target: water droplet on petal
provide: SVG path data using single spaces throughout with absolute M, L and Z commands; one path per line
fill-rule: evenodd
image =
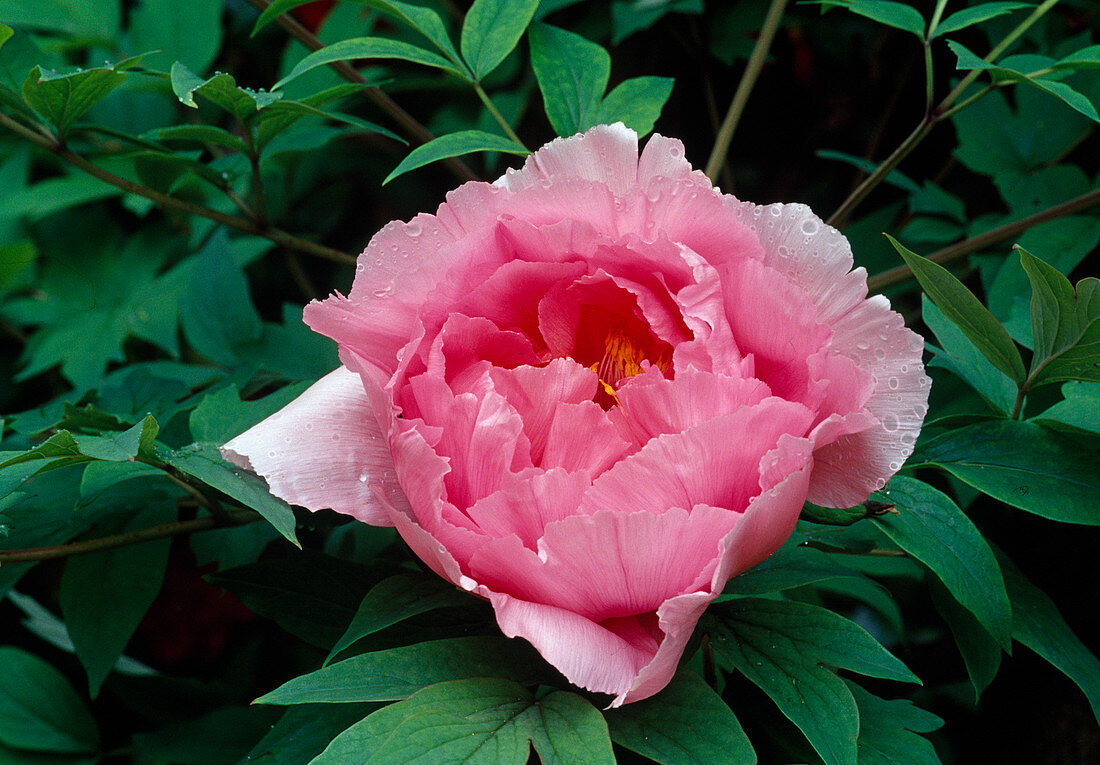
M 899 421 L 896 415 L 892 413 L 888 413 L 883 416 L 882 421 L 883 429 L 889 432 L 896 432 L 899 426 Z
M 359 473 L 358 478 L 359 482 L 364 483 L 368 480 L 368 475 L 366 471 L 364 471 Z

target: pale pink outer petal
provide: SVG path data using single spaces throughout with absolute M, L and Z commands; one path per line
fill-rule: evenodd
M 849 506 L 862 502 L 900 468 L 913 448 L 927 409 L 929 382 L 920 359 L 924 343 L 918 335 L 907 328 L 884 296 L 867 297 L 866 273 L 863 268 L 852 269 L 853 261 L 849 243 L 841 233 L 823 223 L 807 206 L 799 204 L 777 204 L 761 207 L 745 203 L 741 208 L 741 220 L 755 230 L 764 248 L 764 262 L 802 288 L 818 308 L 817 320 L 830 326 L 834 333 L 825 348 L 850 359 L 874 378 L 874 391 L 864 406 L 879 422 L 858 433 L 844 435 L 814 453 L 815 470 L 809 486 L 809 501 L 822 505 Z
M 359 375 L 341 367 L 320 380 L 280 411 L 226 443 L 221 449 L 224 457 L 238 466 L 253 470 L 265 478 L 274 494 L 291 503 L 313 510 L 329 508 L 372 525 L 392 525 L 388 514 L 378 501 L 375 489 L 397 506 L 407 506 L 407 500 L 399 487 L 388 442 L 380 428 Z
M 623 195 L 635 185 L 638 168 L 638 135 L 620 122 L 610 125 L 598 125 L 581 134 L 555 139 L 530 155 L 520 170 L 509 169 L 495 184 L 515 193 L 531 187 L 578 180 L 598 182 L 606 185 L 617 195 Z

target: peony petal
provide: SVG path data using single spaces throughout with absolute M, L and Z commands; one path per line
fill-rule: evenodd
M 783 434 L 806 432 L 814 414 L 803 405 L 773 397 L 678 433 L 661 435 L 650 440 L 641 450 L 622 460 L 594 481 L 583 505 L 591 512 L 608 507 L 623 512 L 646 511 L 659 514 L 671 507 L 689 508 L 701 503 L 740 511 L 762 490 L 760 468 L 762 457 L 775 448 Z
M 556 410 L 562 404 L 577 404 L 583 401 L 591 401 L 597 392 L 598 381 L 596 373 L 567 358 L 556 358 L 544 367 L 520 366 L 513 369 L 494 369 L 490 373 L 496 392 L 503 396 L 516 411 L 523 423 L 523 430 L 530 442 L 530 455 L 533 465 L 541 465 Z
M 547 524 L 577 514 L 581 499 L 591 484 L 591 477 L 583 471 L 570 473 L 559 467 L 547 471 L 535 470 L 517 480 L 511 485 L 483 498 L 468 509 L 467 514 L 485 533 L 495 537 L 516 536 L 526 548 L 534 552 Z
M 469 575 L 495 592 L 503 592 L 524 600 L 561 607 L 599 623 L 654 613 L 667 599 L 707 584 L 718 563 L 721 542 L 737 522 L 739 514 L 719 508 L 700 506 L 690 512 L 676 507 L 660 514 L 648 512 L 624 513 L 604 510 L 591 515 L 573 515 L 547 525 L 536 553 L 522 546 L 517 536 L 489 539 L 474 553 L 469 565 Z
M 640 375 L 626 380 L 620 387 L 617 394 L 624 420 L 640 447 L 657 435 L 678 433 L 716 418 L 731 414 L 741 408 L 758 404 L 772 394 L 766 384 L 754 378 L 734 378 L 689 368 L 677 374 L 673 381 L 657 375 Z
M 663 178 L 678 180 L 689 180 L 709 190 L 714 187 L 702 171 L 694 170 L 685 157 L 684 146 L 680 140 L 653 134 L 649 139 L 639 159 L 638 165 L 637 184 L 644 189 L 653 180 Z
M 555 139 L 530 155 L 521 170 L 508 170 L 495 184 L 515 193 L 535 186 L 579 180 L 603 183 L 616 195 L 623 195 L 635 185 L 638 167 L 638 138 L 636 133 L 620 122 L 612 125 L 598 125 L 581 134 Z
M 561 404 L 555 410 L 548 434 L 546 447 L 539 465 L 544 468 L 561 467 L 570 472 L 581 470 L 592 476 L 598 476 L 621 458 L 634 451 L 634 446 L 622 437 L 619 427 L 615 425 L 602 408 L 593 401 L 586 401 L 576 404 Z
M 377 494 L 387 497 L 395 506 L 407 506 L 407 500 L 399 487 L 389 446 L 380 428 L 359 375 L 342 366 L 316 383 L 283 409 L 222 446 L 222 455 L 235 464 L 255 471 L 266 479 L 273 493 L 291 503 L 315 510 L 329 508 L 374 525 L 391 525 L 388 515 L 377 501 Z

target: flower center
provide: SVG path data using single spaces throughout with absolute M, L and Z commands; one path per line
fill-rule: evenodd
M 664 350 L 659 351 L 656 358 L 648 358 L 644 349 L 633 337 L 616 324 L 610 324 L 604 342 L 604 353 L 600 360 L 589 367 L 597 373 L 601 388 L 594 399 L 606 409 L 618 402 L 614 391 L 622 379 L 643 373 L 641 362 L 647 359 L 664 373 L 669 365 L 669 358 Z

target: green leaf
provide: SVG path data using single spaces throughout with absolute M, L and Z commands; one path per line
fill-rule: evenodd
M 441 69 L 459 75 L 459 71 L 446 59 L 436 54 L 406 42 L 379 37 L 361 37 L 343 40 L 311 53 L 305 57 L 283 78 L 276 83 L 273 89 L 278 90 L 301 75 L 315 68 L 339 61 L 358 59 L 398 59 Z
M 707 612 L 705 629 L 712 634 L 714 650 L 772 698 L 782 713 L 798 726 L 814 748 L 828 765 L 853 763 L 856 759 L 856 745 L 859 723 L 855 701 L 841 679 L 822 665 L 830 665 L 867 675 L 906 682 L 920 682 L 915 676 L 859 626 L 826 609 L 798 602 L 744 598 L 720 604 Z
M 1100 434 L 1100 383 L 1070 382 L 1062 385 L 1062 393 L 1065 398 L 1033 418 L 1035 422 L 1049 426 L 1067 425 L 1073 428 Z
M 296 552 L 286 559 L 266 560 L 220 572 L 207 577 L 210 582 L 233 592 L 255 613 L 271 619 L 288 632 L 314 645 L 327 649 L 339 638 L 354 614 L 358 603 L 379 577 L 375 571 L 367 567 L 311 551 Z
M 674 79 L 664 77 L 636 77 L 625 80 L 617 86 L 603 99 L 598 108 L 596 122 L 610 124 L 621 121 L 642 136 L 652 131 L 655 123 L 672 91 Z
M 878 166 L 876 162 L 840 151 L 827 149 L 815 151 L 815 155 L 823 159 L 839 161 L 857 168 L 868 174 L 873 173 Z M 921 187 L 907 175 L 897 170 L 892 170 L 883 181 L 912 194 L 920 193 Z
M 614 742 L 662 765 L 677 765 L 690 762 L 699 765 L 755 765 L 757 757 L 737 718 L 720 696 L 695 674 L 681 669 L 661 692 L 650 698 L 604 712 Z
M 377 704 L 319 704 L 290 707 L 264 737 L 254 746 L 245 759 L 249 765 L 288 765 L 292 763 L 306 763 L 321 752 L 336 735 L 378 708 Z
M 887 234 L 888 239 L 909 267 L 926 293 L 950 321 L 960 328 L 969 340 L 998 368 L 1018 384 L 1022 384 L 1026 378 L 1026 372 L 1018 349 L 1006 331 L 973 294 L 960 281 L 944 268 L 910 251 Z
M 999 420 L 966 426 L 949 431 L 921 445 L 909 462 L 909 466 L 938 465 L 964 482 L 1001 501 L 1018 508 L 1056 521 L 1089 525 L 1100 525 L 1100 509 L 1095 500 L 1100 491 L 1100 475 L 1096 470 L 1095 459 L 1075 442 L 1058 433 L 1032 423 L 1013 420 Z
M 855 700 L 859 711 L 858 765 L 941 765 L 933 745 L 924 737 L 916 734 L 931 732 L 943 726 L 943 720 L 931 713 L 917 707 L 907 700 L 884 700 L 869 693 L 853 682 L 845 681 Z
M 1051 382 L 1081 380 L 1100 382 L 1100 279 L 1090 278 L 1081 280 L 1075 290 L 1067 278 L 1056 270 L 1017 245 L 1023 267 L 1032 284 L 1031 314 L 1034 351 L 1029 388 Z
M 1000 561 L 1014 612 L 1014 638 L 1049 662 L 1082 689 L 1099 724 L 1100 722 L 1100 660 L 1074 635 L 1049 597 L 1030 582 L 1008 558 L 998 551 Z
M 439 15 L 432 9 L 395 0 L 353 0 L 359 4 L 379 10 L 399 20 L 429 40 L 440 53 L 453 65 L 448 67 L 464 78 L 468 78 L 470 73 L 466 71 Z M 260 16 L 253 30 L 253 34 L 280 14 L 305 3 L 310 0 L 276 0 L 267 7 Z
M 1100 68 L 1100 45 L 1091 45 L 1077 51 L 1064 57 L 1051 66 L 1056 69 L 1091 69 Z
M 925 294 L 922 298 L 922 317 L 925 324 L 934 332 L 943 349 L 933 349 L 934 357 L 930 366 L 937 366 L 948 369 L 974 388 L 993 409 L 1005 416 L 1011 412 L 1017 392 L 1016 386 L 996 368 L 992 364 L 956 326 L 947 320 L 943 313 Z
M 668 13 L 703 14 L 703 0 L 614 0 L 611 4 L 612 32 L 612 44 L 616 46 L 635 33 L 650 28 Z
M 190 275 L 190 283 L 183 293 L 180 308 L 180 319 L 185 337 L 198 352 L 215 362 L 228 366 L 235 365 L 238 347 L 259 339 L 263 330 L 262 322 L 249 296 L 247 279 L 231 253 L 229 240 L 223 231 L 213 236 L 208 244 L 197 257 Z
M 388 578 L 374 586 L 364 598 L 345 632 L 331 649 L 326 663 L 360 639 L 411 617 L 441 608 L 458 607 L 469 604 L 469 595 L 436 576 L 403 574 Z
M 1001 665 L 1002 649 L 988 632 L 981 625 L 971 612 L 956 601 L 940 583 L 933 582 L 930 589 L 933 603 L 948 625 L 964 661 L 974 691 L 976 704 L 984 691 L 994 679 Z
M 1015 2 L 989 2 L 958 11 L 945 18 L 932 32 L 931 37 L 933 39 L 939 36 L 960 30 L 970 26 L 1011 12 L 1020 9 L 1034 7 L 1030 4 Z
M 223 147 L 237 152 L 246 153 L 248 149 L 241 139 L 229 132 L 219 127 L 208 125 L 180 125 L 156 129 L 146 136 L 161 141 L 179 141 L 204 145 L 209 144 Z
M 836 561 L 837 557 L 813 548 L 788 543 L 767 559 L 753 568 L 731 579 L 724 589 L 724 594 L 753 595 L 775 592 L 816 583 L 825 580 L 844 577 L 861 577 L 858 573 Z
M 948 41 L 948 46 L 958 56 L 957 70 L 986 70 L 996 79 L 1005 79 L 1028 84 L 1060 99 L 1075 110 L 1096 122 L 1100 122 L 1100 115 L 1088 97 L 1064 83 L 1044 77 L 1034 77 L 1029 74 L 1007 66 L 998 66 L 985 61 L 955 41 Z
M 405 700 L 378 710 L 337 737 L 322 754 L 313 760 L 316 765 L 369 761 L 378 765 L 451 762 L 525 765 L 533 743 L 542 762 L 607 765 L 615 763 L 606 724 L 590 703 L 573 694 L 555 690 L 540 700 L 513 681 L 496 678 L 476 678 L 438 683 L 419 691 Z
M 0 46 L 1 48 L 14 33 L 12 28 L 4 24 L 0 24 Z
M 166 538 L 128 547 L 72 557 L 66 560 L 60 588 L 60 604 L 67 628 L 78 656 L 87 671 L 90 694 L 94 698 L 107 675 L 116 662 L 159 591 L 167 562 L 171 540 Z M 175 495 L 148 493 L 146 486 L 140 499 L 145 508 L 133 514 L 128 523 L 100 528 L 100 534 L 132 532 L 176 520 Z M 162 499 L 154 506 L 153 499 Z
M 872 522 L 905 551 L 929 567 L 960 603 L 972 612 L 995 639 L 1007 649 L 1011 648 L 1012 614 L 1001 573 L 991 549 L 973 523 L 945 494 L 922 482 L 903 476 L 896 476 L 882 493 L 886 499 L 894 504 L 898 512 L 874 517 Z
M 235 765 L 241 761 L 260 738 L 268 732 L 275 721 L 272 710 L 255 707 L 221 707 L 194 719 L 174 723 L 151 732 L 135 734 L 133 738 L 138 762 L 171 763 L 175 765 Z
M 525 156 L 529 153 L 527 149 L 509 138 L 477 130 L 466 130 L 438 137 L 416 148 L 405 157 L 384 180 L 383 185 L 405 173 L 441 159 L 483 151 L 493 151 Z
M 18 28 L 45 30 L 59 33 L 101 45 L 109 45 L 117 34 L 120 23 L 119 0 L 106 0 L 90 3 L 79 0 L 5 0 L 3 11 L 6 23 Z
M 9 458 L 0 464 L 0 469 L 6 468 L 29 461 L 40 460 L 68 459 L 79 460 L 84 456 L 80 450 L 79 446 L 68 431 L 62 430 L 50 436 L 47 440 L 27 451 Z
M 531 25 L 528 33 L 531 51 L 531 61 L 543 98 L 544 108 L 551 125 L 559 136 L 569 136 L 586 129 L 599 122 L 599 108 L 610 77 L 610 56 L 605 49 L 577 34 L 541 23 Z
M 116 64 L 71 72 L 43 71 L 40 66 L 33 68 L 22 86 L 23 98 L 44 119 L 56 128 L 61 135 L 65 134 L 74 121 L 83 115 L 124 80 L 126 70 L 136 65 L 144 56 L 139 56 L 126 59 Z
M 477 677 L 506 678 L 525 684 L 547 679 L 548 669 L 528 643 L 519 640 L 485 636 L 454 638 L 423 642 L 407 646 L 358 655 L 291 680 L 254 701 L 263 704 L 345 703 L 404 699 L 425 686 L 445 681 Z
M 282 93 L 257 91 L 239 87 L 231 75 L 223 73 L 217 73 L 212 77 L 204 79 L 196 75 L 182 63 L 176 61 L 171 68 L 170 81 L 174 93 L 182 103 L 193 108 L 199 108 L 194 96 L 198 93 L 242 122 L 247 122 L 252 115 L 282 98 Z
M 189 421 L 190 432 L 194 440 L 223 443 L 277 412 L 303 393 L 309 385 L 297 384 L 287 386 L 261 399 L 253 401 L 242 401 L 236 385 L 227 386 L 205 396 L 191 413 Z
M 514 48 L 531 21 L 540 0 L 475 0 L 466 15 L 463 23 L 460 41 L 461 51 L 476 80 L 480 80 L 493 71 Z
M 38 657 L 12 646 L 0 646 L 0 744 L 33 752 L 87 753 L 96 751 L 99 743 L 99 737 L 95 722 L 82 701 L 61 673 Z
M 290 542 L 300 547 L 295 535 L 296 522 L 292 510 L 284 501 L 271 495 L 266 485 L 259 479 L 222 459 L 216 444 L 205 442 L 190 445 L 179 450 L 157 455 L 166 463 L 224 493 L 246 506 L 258 512 Z
M 828 5 L 833 6 L 838 5 L 852 12 L 888 26 L 912 33 L 923 40 L 925 27 L 925 22 L 920 12 L 910 6 L 889 0 L 827 0 Z
M 222 15 L 225 8 L 222 0 L 189 0 L 183 3 L 172 0 L 141 0 L 140 4 L 130 12 L 130 33 L 133 47 L 137 50 L 156 51 L 151 57 L 158 68 L 166 68 L 171 62 L 180 61 L 193 71 L 204 72 L 214 60 L 221 47 L 223 34 Z

